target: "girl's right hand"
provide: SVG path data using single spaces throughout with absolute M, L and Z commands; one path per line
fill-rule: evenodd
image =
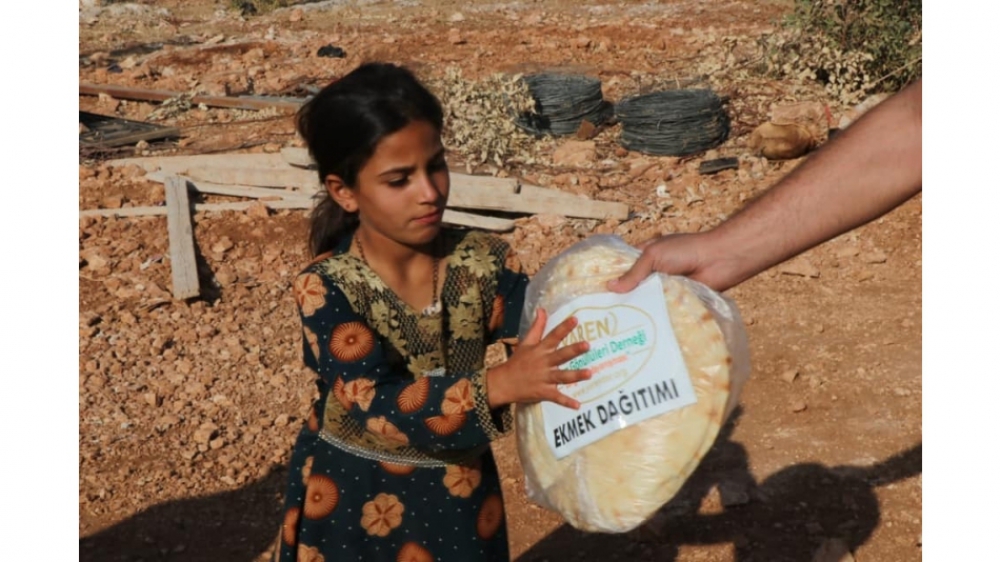
M 558 385 L 573 383 L 589 379 L 591 375 L 588 369 L 572 370 L 561 370 L 559 366 L 587 352 L 590 346 L 588 342 L 582 341 L 560 348 L 559 344 L 570 334 L 577 324 L 576 317 L 567 318 L 542 339 L 548 314 L 539 307 L 533 324 L 508 361 L 487 373 L 488 400 L 491 408 L 512 403 L 533 403 L 541 401 L 550 401 L 572 409 L 579 409 L 580 403 L 558 391 Z

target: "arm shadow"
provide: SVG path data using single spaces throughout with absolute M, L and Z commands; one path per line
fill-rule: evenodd
M 677 559 L 679 546 L 732 544 L 738 561 L 758 560 L 800 562 L 810 560 L 826 538 L 842 539 L 852 552 L 867 541 L 880 521 L 881 514 L 875 488 L 920 474 L 922 469 L 922 443 L 874 465 L 863 467 L 852 466 L 832 467 L 811 463 L 792 465 L 777 472 L 758 484 L 749 470 L 747 451 L 743 446 L 731 440 L 732 431 L 742 412 L 738 408 L 703 462 L 676 496 L 639 529 L 623 534 L 584 533 L 564 524 L 519 557 L 518 562 L 556 562 L 566 560 L 615 560 L 668 562 Z M 718 490 L 713 510 L 705 500 L 715 486 Z

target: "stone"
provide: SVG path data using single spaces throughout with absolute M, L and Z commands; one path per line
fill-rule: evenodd
M 788 383 L 793 383 L 799 375 L 799 371 L 796 369 L 789 369 L 782 373 L 780 376 L 781 379 Z
M 583 167 L 596 161 L 596 146 L 594 141 L 573 141 L 571 140 L 564 143 L 554 151 L 552 158 L 553 164 L 557 166 L 572 167 Z

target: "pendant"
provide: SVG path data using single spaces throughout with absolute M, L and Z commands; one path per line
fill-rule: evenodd
M 435 301 L 433 304 L 429 305 L 423 309 L 422 314 L 425 316 L 432 316 L 438 314 L 441 310 L 441 306 L 440 301 Z

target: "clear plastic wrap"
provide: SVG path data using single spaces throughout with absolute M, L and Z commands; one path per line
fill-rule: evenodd
M 562 391 L 582 402 L 577 412 L 549 402 L 516 406 L 516 437 L 529 499 L 560 514 L 573 526 L 584 531 L 617 533 L 633 530 L 651 517 L 676 494 L 715 441 L 719 430 L 736 406 L 751 369 L 745 327 L 734 302 L 692 279 L 655 273 L 626 297 L 606 290 L 606 283 L 628 270 L 641 253 L 616 236 L 597 235 L 574 245 L 547 263 L 529 283 L 520 329 L 523 338 L 540 306 L 549 314 L 546 333 L 566 317 L 574 314 L 581 323 L 563 343 L 585 339 L 591 343 L 590 351 L 568 367 L 593 369 L 593 379 L 561 387 Z

